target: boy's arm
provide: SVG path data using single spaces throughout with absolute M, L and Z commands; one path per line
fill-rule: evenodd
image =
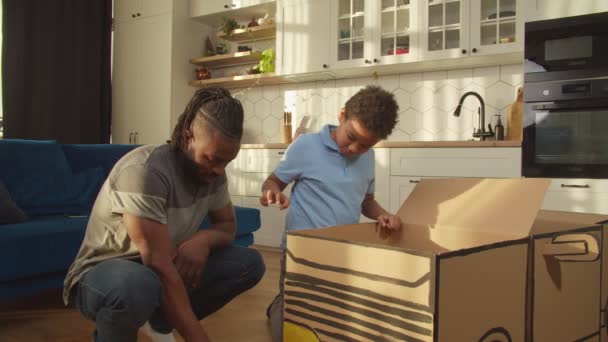
M 286 188 L 287 184 L 282 181 L 273 173 L 265 181 L 262 186 L 262 195 L 260 198 L 260 203 L 265 206 L 268 206 L 269 204 L 278 203 L 281 209 L 286 209 L 289 205 L 289 199 L 282 191 Z
M 399 217 L 391 214 L 386 211 L 375 199 L 373 193 L 367 193 L 362 203 L 362 214 L 368 218 L 378 221 L 382 227 L 398 230 L 401 226 L 401 221 Z

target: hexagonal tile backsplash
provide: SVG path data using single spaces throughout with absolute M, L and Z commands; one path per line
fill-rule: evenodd
M 461 95 L 468 91 L 478 91 L 486 103 L 486 122 L 494 125 L 496 120 L 495 115 L 500 113 L 505 124 L 508 105 L 515 100 L 516 91 L 523 83 L 523 70 L 520 64 L 417 73 L 412 73 L 374 78 L 362 78 L 346 79 L 233 89 L 232 93 L 242 102 L 245 112 L 245 131 L 243 143 L 273 143 L 282 142 L 281 126 L 284 111 L 292 111 L 294 130 L 306 115 L 308 117 L 307 132 L 315 132 L 327 123 L 336 124 L 339 110 L 350 97 L 367 84 L 378 85 L 394 93 L 399 105 L 399 121 L 388 141 L 445 140 L 469 140 L 479 121 L 477 111 L 479 104 L 475 98 L 466 99 L 460 118 L 455 118 L 452 113 Z

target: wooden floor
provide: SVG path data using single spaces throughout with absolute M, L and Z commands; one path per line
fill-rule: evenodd
M 46 342 L 91 341 L 94 324 L 86 320 L 74 309 L 64 307 L 61 302 L 61 291 L 53 291 L 42 295 L 14 302 L 0 302 L 0 342 Z M 260 283 L 252 289 L 238 297 L 216 313 L 201 322 L 213 342 L 266 342 L 271 341 L 269 325 L 264 310 L 277 293 L 280 268 L 280 254 L 277 250 L 258 248 L 264 257 L 266 265 L 266 274 Z M 150 341 L 141 332 L 138 341 L 143 342 Z M 183 341 L 176 332 L 177 341 Z

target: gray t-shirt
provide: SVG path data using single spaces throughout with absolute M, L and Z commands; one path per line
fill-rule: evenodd
M 222 176 L 215 179 L 211 184 L 203 185 L 196 179 L 196 172 L 187 158 L 169 145 L 143 146 L 130 152 L 117 162 L 104 183 L 95 202 L 86 230 L 85 236 L 75 260 L 71 266 L 64 282 L 63 300 L 67 304 L 69 300 L 70 290 L 79 280 L 85 272 L 98 263 L 113 258 L 136 258 L 140 256 L 136 246 L 132 244 L 122 219 L 122 214 L 127 213 L 159 222 L 167 225 L 173 246 L 177 246 L 197 231 L 208 211 L 222 208 L 230 203 L 226 177 Z

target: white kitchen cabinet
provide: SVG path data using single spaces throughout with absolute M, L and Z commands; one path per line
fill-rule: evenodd
M 390 148 L 374 148 L 375 156 L 375 191 L 374 196 L 376 201 L 385 209 L 389 211 L 390 205 Z M 375 221 L 361 215 L 360 220 L 362 222 L 370 222 Z
M 608 214 L 608 179 L 552 179 L 551 184 L 545 196 L 542 209 L 578 212 Z
M 486 148 L 391 148 L 391 175 L 406 176 L 428 176 L 451 177 L 479 177 L 502 178 L 512 178 L 521 177 L 521 148 L 500 147 Z
M 418 1 L 404 0 L 331 0 L 331 34 L 332 68 L 345 68 L 412 62 L 418 60 L 418 20 L 419 16 Z
M 243 197 L 243 206 L 246 207 L 255 208 L 260 210 L 261 228 L 254 232 L 254 244 L 271 247 L 280 247 L 283 233 L 285 228 L 285 221 L 287 213 L 287 210 L 281 210 L 276 206 L 271 206 L 267 207 L 263 206 L 259 203 L 259 196 L 254 197 Z
M 373 32 L 374 9 L 376 0 L 331 0 L 331 28 L 330 32 L 332 45 L 331 49 L 332 53 L 332 68 L 340 68 L 359 67 L 373 64 L 371 55 L 374 35 Z
M 383 0 L 377 2 L 373 14 L 375 14 L 373 35 L 373 43 L 371 56 L 374 63 L 387 64 L 405 63 L 417 61 L 418 57 L 419 44 L 418 40 L 419 36 L 418 32 L 419 24 L 419 1 L 415 0 Z
M 282 53 L 279 73 L 286 75 L 317 72 L 330 68 L 331 60 L 331 44 L 329 35 L 331 24 L 331 3 L 326 0 L 286 0 L 280 2 L 277 10 L 279 18 L 277 39 L 278 47 Z
M 199 17 L 214 14 L 221 14 L 225 12 L 226 16 L 230 16 L 230 11 L 273 2 L 277 0 L 189 0 L 189 13 L 191 17 Z
M 524 13 L 533 6 L 524 0 L 421 0 L 420 53 L 422 60 L 444 59 L 471 56 L 476 56 L 523 51 L 523 39 Z
M 563 17 L 583 15 L 608 11 L 608 1 L 604 0 L 586 0 L 582 1 L 566 0 L 536 0 L 534 1 L 529 1 L 534 3 L 535 7 L 531 15 L 526 18 L 526 21 L 531 21 L 560 18 Z
M 116 22 L 121 22 L 139 19 L 162 14 L 169 13 L 172 9 L 173 0 L 114 0 L 114 18 Z
M 188 59 L 193 55 L 197 55 L 200 48 L 200 34 L 207 29 L 201 24 L 188 19 L 187 3 L 178 1 L 158 0 L 150 1 L 146 0 L 144 8 L 149 8 L 154 15 L 146 15 L 123 21 L 117 20 L 115 24 L 113 55 L 112 96 L 112 143 L 161 144 L 170 138 L 174 123 L 189 101 L 194 91 L 187 83 L 193 78 L 193 71 Z M 126 18 L 137 2 L 117 1 L 114 11 L 117 18 Z

